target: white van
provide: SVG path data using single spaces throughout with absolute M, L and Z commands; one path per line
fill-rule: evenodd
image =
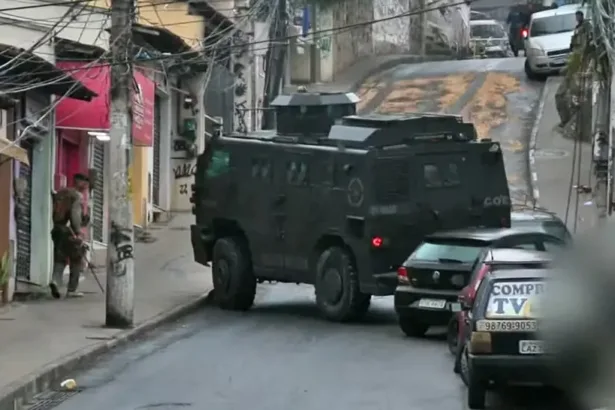
M 575 13 L 582 10 L 587 19 L 587 9 L 579 4 L 571 4 L 552 9 L 539 12 L 532 14 L 525 42 L 525 50 L 526 54 L 525 71 L 528 79 L 536 79 L 560 72 L 566 65 L 570 51 L 570 44 L 577 23 Z

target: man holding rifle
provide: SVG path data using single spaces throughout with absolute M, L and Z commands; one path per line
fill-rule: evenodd
M 86 227 L 89 222 L 89 217 L 84 200 L 84 196 L 89 188 L 89 178 L 83 174 L 75 174 L 74 179 L 74 187 L 61 189 L 53 195 L 53 228 L 51 232 L 54 248 L 54 254 L 52 280 L 49 286 L 53 297 L 57 299 L 61 298 L 61 289 L 63 285 L 63 272 L 68 262 L 70 271 L 66 297 L 80 297 L 84 295 L 77 291 L 79 281 L 83 268 L 85 255 L 88 248 L 83 238 L 82 228 Z

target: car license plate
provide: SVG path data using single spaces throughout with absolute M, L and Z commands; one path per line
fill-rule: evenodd
M 519 340 L 519 354 L 544 354 L 544 345 L 543 341 L 535 340 Z
M 437 309 L 443 309 L 446 305 L 446 301 L 444 300 L 428 299 L 421 299 L 418 304 L 419 307 Z
M 537 320 L 479 320 L 476 324 L 477 331 L 496 332 L 532 332 L 537 330 Z

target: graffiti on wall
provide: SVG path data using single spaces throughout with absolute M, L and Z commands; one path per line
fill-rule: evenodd
M 246 79 L 247 73 L 247 67 L 249 67 L 249 38 L 241 31 L 237 31 L 234 36 L 233 41 L 233 68 L 234 82 L 234 117 L 235 131 L 241 133 L 247 133 L 250 120 L 250 113 L 247 109 L 247 103 L 249 95 L 248 84 Z
M 191 191 L 191 187 L 194 182 L 194 177 L 196 173 L 196 159 L 175 159 L 172 163 L 172 168 L 173 176 L 171 196 L 171 210 L 176 211 L 188 211 L 192 209 L 192 204 L 190 201 Z

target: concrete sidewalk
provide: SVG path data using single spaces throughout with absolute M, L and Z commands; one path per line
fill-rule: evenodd
M 574 229 L 575 217 L 576 191 L 572 189 L 572 195 L 568 196 L 570 184 L 574 146 L 573 140 L 564 138 L 561 133 L 555 131 L 559 118 L 555 105 L 555 93 L 562 80 L 562 77 L 550 77 L 546 82 L 544 110 L 540 122 L 536 140 L 535 165 L 532 171 L 536 173 L 539 196 L 538 201 L 540 205 L 556 213 L 565 221 L 566 209 L 569 205 L 567 225 L 571 231 Z M 578 204 L 578 213 L 576 219 L 577 231 L 581 232 L 594 226 L 596 214 L 595 206 L 591 202 L 591 195 L 580 194 Z M 580 185 L 593 185 L 589 181 L 593 176 L 591 172 L 591 144 L 581 143 Z M 572 185 L 577 185 L 577 174 L 575 173 Z
M 18 388 L 21 383 L 33 378 L 43 368 L 50 368 L 54 362 L 60 363 L 66 358 L 74 357 L 77 352 L 95 350 L 97 344 L 106 343 L 128 332 L 103 328 L 105 313 L 105 300 L 90 273 L 87 272 L 79 288 L 86 294 L 83 298 L 58 300 L 46 299 L 27 302 L 16 302 L 0 311 L 0 404 L 4 395 Z M 194 304 L 205 297 L 212 286 L 210 270 L 193 262 L 188 228 L 193 215 L 179 214 L 165 227 L 153 228 L 151 234 L 158 239 L 149 244 L 138 243 L 135 246 L 135 327 L 157 317 L 161 318 L 166 312 L 179 310 L 180 306 Z M 104 287 L 106 278 L 103 269 L 98 269 L 98 274 Z

